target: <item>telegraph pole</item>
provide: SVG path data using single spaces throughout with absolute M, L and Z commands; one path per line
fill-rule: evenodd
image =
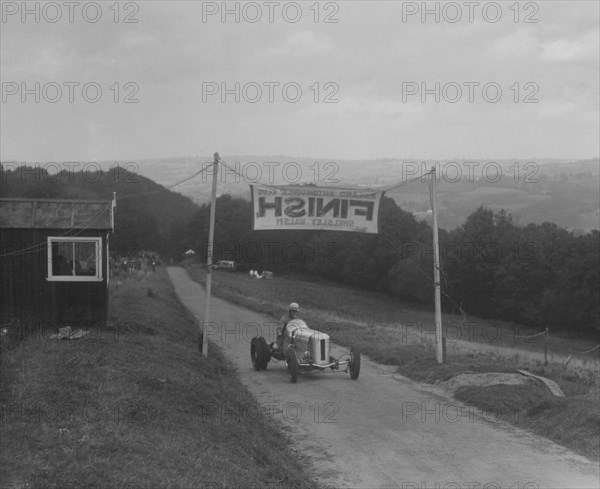
M 206 263 L 207 269 L 206 273 L 205 302 L 205 311 L 204 322 L 202 326 L 202 352 L 203 356 L 208 357 L 207 327 L 210 320 L 210 303 L 211 293 L 212 271 L 213 248 L 215 215 L 216 209 L 216 202 L 218 171 L 218 165 L 220 157 L 217 151 L 214 155 L 211 202 L 210 211 L 209 237 L 207 247 L 207 259 Z
M 442 330 L 441 303 L 440 281 L 439 248 L 438 226 L 437 217 L 437 204 L 435 184 L 436 182 L 436 168 L 434 164 L 431 170 L 431 182 L 433 225 L 434 268 L 434 288 L 435 310 L 436 342 L 436 356 L 438 364 L 444 363 L 444 356 Z

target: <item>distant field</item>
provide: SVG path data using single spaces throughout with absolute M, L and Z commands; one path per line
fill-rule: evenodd
M 352 326 L 364 328 L 382 327 L 391 334 L 396 335 L 405 343 L 423 338 L 431 338 L 434 330 L 434 315 L 433 306 L 426 307 L 407 303 L 383 294 L 308 276 L 284 275 L 277 276 L 275 280 L 257 280 L 244 273 L 233 273 L 216 270 L 213 274 L 213 282 L 220 292 L 257 305 L 265 312 L 280 316 L 291 300 L 301 303 L 304 314 L 323 324 L 340 329 Z M 449 313 L 443 313 L 444 334 L 450 341 L 455 340 L 541 352 L 544 344 L 541 338 L 524 338 L 541 332 L 521 325 L 499 320 L 488 320 Z M 557 354 L 568 355 L 596 346 L 593 342 L 577 339 L 567 339 L 551 334 L 548 341 L 548 350 Z M 199 268 L 192 271 L 196 279 L 203 280 L 203 271 Z
M 463 181 L 454 181 L 455 171 L 450 169 L 443 173 L 438 186 L 440 210 L 439 226 L 449 230 L 459 225 L 482 204 L 497 210 L 503 208 L 517 216 L 520 224 L 549 221 L 570 229 L 576 228 L 585 230 L 598 229 L 598 219 L 580 217 L 582 213 L 598 208 L 598 159 L 581 161 L 565 160 L 536 160 L 539 170 L 534 171 L 527 160 L 512 160 L 495 160 L 501 166 L 504 179 L 496 183 L 482 181 L 482 165 L 489 160 L 481 160 L 471 175 L 466 165 L 462 166 Z M 328 170 L 324 159 L 276 155 L 262 156 L 224 156 L 224 160 L 252 179 L 256 178 L 266 183 L 286 184 L 281 171 L 284 166 L 293 162 L 302 168 L 302 182 L 310 182 L 322 185 L 351 185 L 383 186 L 404 182 L 402 186 L 386 193 L 406 210 L 422 212 L 430 208 L 427 184 L 421 177 L 413 181 L 414 173 L 406 174 L 409 168 L 405 159 L 371 160 L 338 160 L 333 171 Z M 212 161 L 212 156 L 199 157 L 180 157 L 139 161 L 136 165 L 140 173 L 166 185 L 173 184 L 193 174 Z M 198 204 L 208 203 L 210 196 L 211 176 L 207 174 L 178 186 L 176 190 L 190 197 Z M 219 179 L 219 194 L 227 193 L 249 199 L 248 183 L 229 172 Z M 418 161 L 418 169 L 429 169 L 436 161 L 424 162 Z M 274 163 L 274 172 L 271 179 L 265 162 Z M 532 180 L 525 190 L 514 187 L 524 183 L 526 178 Z M 105 162 L 106 168 L 115 162 Z M 132 162 L 122 162 L 126 166 Z
M 580 216 L 580 222 L 582 229 L 598 229 L 598 224 L 600 221 L 600 213 L 597 209 L 596 211 L 582 213 Z
M 550 200 L 551 195 L 529 193 L 518 189 L 498 187 L 478 187 L 477 189 L 464 193 L 449 193 L 440 195 L 440 199 L 455 203 L 462 202 L 469 202 L 474 203 L 475 201 L 481 205 L 488 206 L 500 206 L 508 210 L 511 207 L 516 210 L 546 201 Z
M 460 188 L 439 189 L 438 194 L 439 222 L 440 227 L 449 230 L 464 223 L 465 219 L 480 206 L 496 210 L 504 209 L 518 218 L 521 225 L 534 221 L 543 221 L 530 211 L 549 202 L 552 198 L 550 194 L 530 193 L 517 188 L 464 185 Z M 397 193 L 390 193 L 390 197 L 394 198 L 398 205 L 406 209 L 416 208 L 421 211 L 430 209 L 429 194 L 422 192 L 399 192 Z M 579 222 L 579 215 L 576 221 L 572 220 L 570 224 L 574 225 Z M 581 224 L 581 228 L 595 227 Z

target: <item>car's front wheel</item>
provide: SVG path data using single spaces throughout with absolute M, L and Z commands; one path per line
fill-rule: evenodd
M 351 379 L 354 380 L 358 379 L 360 371 L 361 361 L 361 356 L 359 347 L 354 347 L 351 349 L 350 356 L 349 371 Z
M 295 352 L 293 348 L 290 348 L 287 353 L 286 362 L 287 367 L 290 380 L 291 383 L 297 383 L 299 368 L 298 360 Z
M 262 337 L 254 337 L 251 342 L 251 359 L 253 367 L 257 370 L 266 370 L 269 359 L 269 349 L 265 339 Z

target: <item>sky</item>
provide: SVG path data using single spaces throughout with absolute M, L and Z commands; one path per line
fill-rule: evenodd
M 281 155 L 335 159 L 588 158 L 599 156 L 599 45 L 599 1 L 478 2 L 322 1 L 301 2 L 269 1 L 257 2 L 147 1 L 135 2 L 3 2 L 0 29 L 2 98 L 0 120 L 0 160 L 5 161 L 101 161 L 208 155 L 216 151 L 228 155 Z

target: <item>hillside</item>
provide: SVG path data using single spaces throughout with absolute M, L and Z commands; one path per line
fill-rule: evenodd
M 117 204 L 115 216 L 115 239 L 111 243 L 111 249 L 119 255 L 142 249 L 151 249 L 161 252 L 167 251 L 169 244 L 169 237 L 173 232 L 173 228 L 188 222 L 199 209 L 190 198 L 169 190 L 146 177 L 118 167 L 104 171 L 88 172 L 84 171 L 76 172 L 65 170 L 57 174 L 52 174 L 39 164 L 31 167 L 18 164 L 4 164 L 1 168 L 1 193 L 3 197 L 72 199 L 93 199 L 110 200 L 116 194 Z
M 261 183 L 277 184 L 314 182 L 320 185 L 387 187 L 402 183 L 401 187 L 386 193 L 400 206 L 420 219 L 427 220 L 430 207 L 428 188 L 425 179 L 419 177 L 437 164 L 438 172 L 439 226 L 449 230 L 463 224 L 468 216 L 482 205 L 494 210 L 504 209 L 511 213 L 515 222 L 521 225 L 533 223 L 551 222 L 577 233 L 587 232 L 599 228 L 600 210 L 600 163 L 598 159 L 576 161 L 543 159 L 533 161 L 521 160 L 484 160 L 477 162 L 458 160 L 441 162 L 400 159 L 356 160 L 337 160 L 271 155 L 222 156 L 232 170 L 226 170 L 220 173 L 218 193 L 249 199 L 248 183 Z M 148 160 L 120 163 L 135 169 L 137 173 L 167 185 L 180 181 L 209 165 L 213 158 L 198 156 Z M 206 172 L 200 176 L 177 186 L 176 190 L 200 205 L 210 199 L 211 174 Z M 115 162 L 100 164 L 107 168 Z
M 556 178 L 551 175 L 544 181 L 549 193 L 529 191 L 527 184 L 498 186 L 486 181 L 440 181 L 438 192 L 442 216 L 464 219 L 464 223 L 450 231 L 440 230 L 440 245 L 444 276 L 444 308 L 455 311 L 462 310 L 488 318 L 497 318 L 589 336 L 598 332 L 598 230 L 585 233 L 574 225 L 561 227 L 549 222 L 526 226 L 519 206 L 525 206 L 532 215 L 545 216 L 548 210 L 566 219 L 573 212 L 592 215 L 598 211 L 592 202 L 597 191 L 589 188 L 595 177 L 591 171 L 586 178 L 560 172 Z M 429 195 L 399 193 L 414 200 L 399 205 L 393 197 L 399 192 L 390 192 L 381 202 L 380 231 L 378 236 L 332 232 L 252 232 L 250 201 L 224 194 L 217 201 L 214 260 L 236 260 L 241 268 L 304 273 L 387 293 L 392 296 L 422 304 L 431 302 L 431 227 L 426 223 Z M 20 168 L 2 173 L 4 196 L 108 199 L 117 191 L 117 207 L 114 238 L 110 240 L 112 254 L 127 255 L 143 250 L 152 250 L 167 258 L 179 259 L 187 249 L 194 249 L 201 260 L 205 257 L 208 231 L 209 205 L 196 206 L 190 199 L 170 191 L 139 174 L 117 168 L 105 172 L 48 174 L 45 170 Z M 507 202 L 515 218 L 503 211 L 493 210 Z M 580 186 L 579 197 L 565 189 Z M 474 212 L 468 206 L 484 201 Z M 202 181 L 200 175 L 188 182 Z M 247 188 L 246 184 L 234 184 L 241 188 Z M 553 187 L 561 190 L 551 194 Z

